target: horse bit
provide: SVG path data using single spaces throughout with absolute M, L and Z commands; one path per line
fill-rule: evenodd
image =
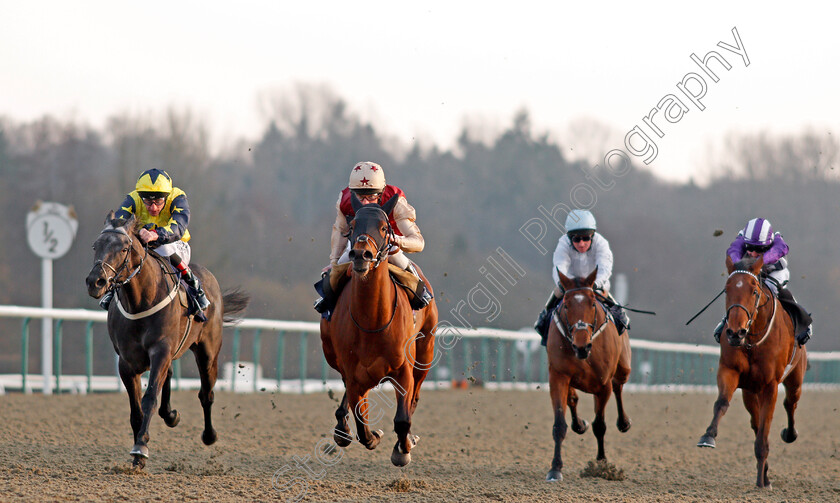
M 735 303 L 728 307 L 726 313 L 726 323 L 728 324 L 729 313 L 734 308 L 738 308 L 743 309 L 747 314 L 748 318 L 746 330 L 749 335 L 751 326 L 760 308 L 770 301 L 770 296 L 767 301 L 759 307 L 759 303 L 763 294 L 763 285 L 761 279 L 756 275 L 748 271 L 736 270 L 731 273 L 728 278 L 730 278 L 736 274 L 745 274 L 755 279 L 758 285 L 758 289 L 753 292 L 756 294 L 755 304 L 752 313 L 748 308 L 741 304 Z M 761 343 L 769 332 L 772 323 L 775 316 L 775 304 L 773 314 L 773 315 L 769 323 L 764 337 L 756 344 L 745 344 L 745 349 L 750 349 Z
M 102 268 L 104 273 L 107 266 L 115 275 L 108 277 L 107 271 L 105 275 L 109 285 L 111 285 L 107 290 L 112 290 L 123 286 L 130 282 L 133 277 L 137 275 L 142 267 L 148 254 L 148 249 L 144 246 L 145 253 L 139 264 L 128 276 L 125 280 L 117 282 L 116 278 L 128 267 L 128 262 L 131 252 L 131 248 L 133 244 L 133 239 L 123 228 L 107 228 L 101 231 L 100 235 L 106 233 L 112 233 L 121 234 L 127 236 L 129 240 L 128 247 L 125 258 L 119 268 L 116 269 L 108 263 L 103 260 L 97 260 L 94 264 L 94 268 L 98 265 Z
M 592 333 L 589 341 L 594 341 L 595 338 L 602 333 L 608 322 L 609 316 L 605 316 L 605 320 L 596 331 L 594 323 L 589 323 L 582 320 L 582 319 L 573 324 L 568 323 L 568 315 L 565 321 L 559 320 L 559 312 L 554 316 L 557 316 L 557 321 L 561 321 L 565 328 L 563 335 L 567 341 L 573 345 L 572 332 L 576 330 L 584 330 L 588 328 Z M 592 291 L 594 294 L 594 289 L 591 287 L 578 287 L 564 291 L 564 296 L 570 292 L 584 290 Z M 594 322 L 597 322 L 597 307 L 596 309 Z

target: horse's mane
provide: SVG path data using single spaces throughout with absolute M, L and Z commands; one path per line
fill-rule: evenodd
M 752 267 L 758 259 L 758 257 L 751 257 L 747 256 L 738 261 L 734 266 L 734 270 L 745 271 L 750 271 Z
M 118 218 L 114 218 L 109 221 L 109 225 L 113 228 L 118 228 L 125 227 L 129 220 L 133 220 L 132 219 Z M 125 229 L 132 234 L 137 234 L 142 226 L 140 222 L 136 219 L 134 219 L 134 224 L 132 229 Z

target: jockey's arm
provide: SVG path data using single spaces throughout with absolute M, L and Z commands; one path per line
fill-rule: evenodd
M 124 200 L 121 204 L 119 208 L 115 211 L 114 218 L 119 219 L 127 219 L 131 217 L 131 215 L 136 214 L 136 209 L 135 202 L 131 195 L 127 195 Z
M 425 244 L 424 239 L 416 222 L 416 210 L 401 196 L 397 202 L 392 213 L 396 224 L 402 236 L 395 235 L 396 243 L 402 251 L 410 253 L 423 251 Z
M 595 281 L 595 286 L 601 289 L 605 292 L 609 291 L 610 284 L 609 280 L 612 274 L 613 262 L 613 255 L 608 242 L 604 237 L 599 235 L 597 243 L 593 241 L 593 246 L 597 246 L 596 252 L 596 262 L 598 270 Z
M 182 193 L 173 199 L 170 205 L 170 210 L 171 216 L 168 222 L 163 226 L 159 226 L 154 230 L 158 235 L 157 243 L 160 245 L 172 243 L 181 239 L 184 235 L 188 226 L 190 217 L 190 210 L 186 195 Z
M 339 259 L 344 251 L 348 241 L 347 235 L 349 231 L 349 226 L 345 217 L 341 211 L 340 206 L 341 199 L 339 199 L 336 204 L 336 212 L 337 216 L 332 228 L 330 262 L 331 266 L 337 265 Z

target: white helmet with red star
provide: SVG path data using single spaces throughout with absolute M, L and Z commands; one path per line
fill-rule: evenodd
M 357 163 L 351 171 L 349 179 L 349 188 L 354 191 L 364 194 L 377 193 L 383 191 L 386 184 L 384 172 L 381 166 L 373 162 L 368 161 Z

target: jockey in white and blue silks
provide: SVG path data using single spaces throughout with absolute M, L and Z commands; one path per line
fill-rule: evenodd
M 594 288 L 600 291 L 606 299 L 605 303 L 609 308 L 615 319 L 620 334 L 629 326 L 629 320 L 626 314 L 610 295 L 610 280 L 613 264 L 613 255 L 608 242 L 600 233 L 596 232 L 597 224 L 593 215 L 589 211 L 576 209 L 570 212 L 565 223 L 566 233 L 559 240 L 553 256 L 553 264 L 552 275 L 555 287 L 534 327 L 541 336 L 543 346 L 546 343 L 551 314 L 564 295 L 560 288 L 558 270 L 565 276 L 571 278 L 575 277 L 582 278 L 588 276 L 598 266 Z
M 764 263 L 762 270 L 762 275 L 767 286 L 779 299 L 785 309 L 790 314 L 795 325 L 801 328 L 796 335 L 797 342 L 802 346 L 809 340 L 812 334 L 811 319 L 809 314 L 799 305 L 786 287 L 790 277 L 787 261 L 784 257 L 788 254 L 789 248 L 779 232 L 774 232 L 771 223 L 763 218 L 754 218 L 749 221 L 744 229 L 740 231 L 726 252 L 732 262 L 736 263 L 747 257 L 757 258 L 762 255 Z M 727 317 L 723 318 L 714 331 L 715 341 L 719 341 Z

